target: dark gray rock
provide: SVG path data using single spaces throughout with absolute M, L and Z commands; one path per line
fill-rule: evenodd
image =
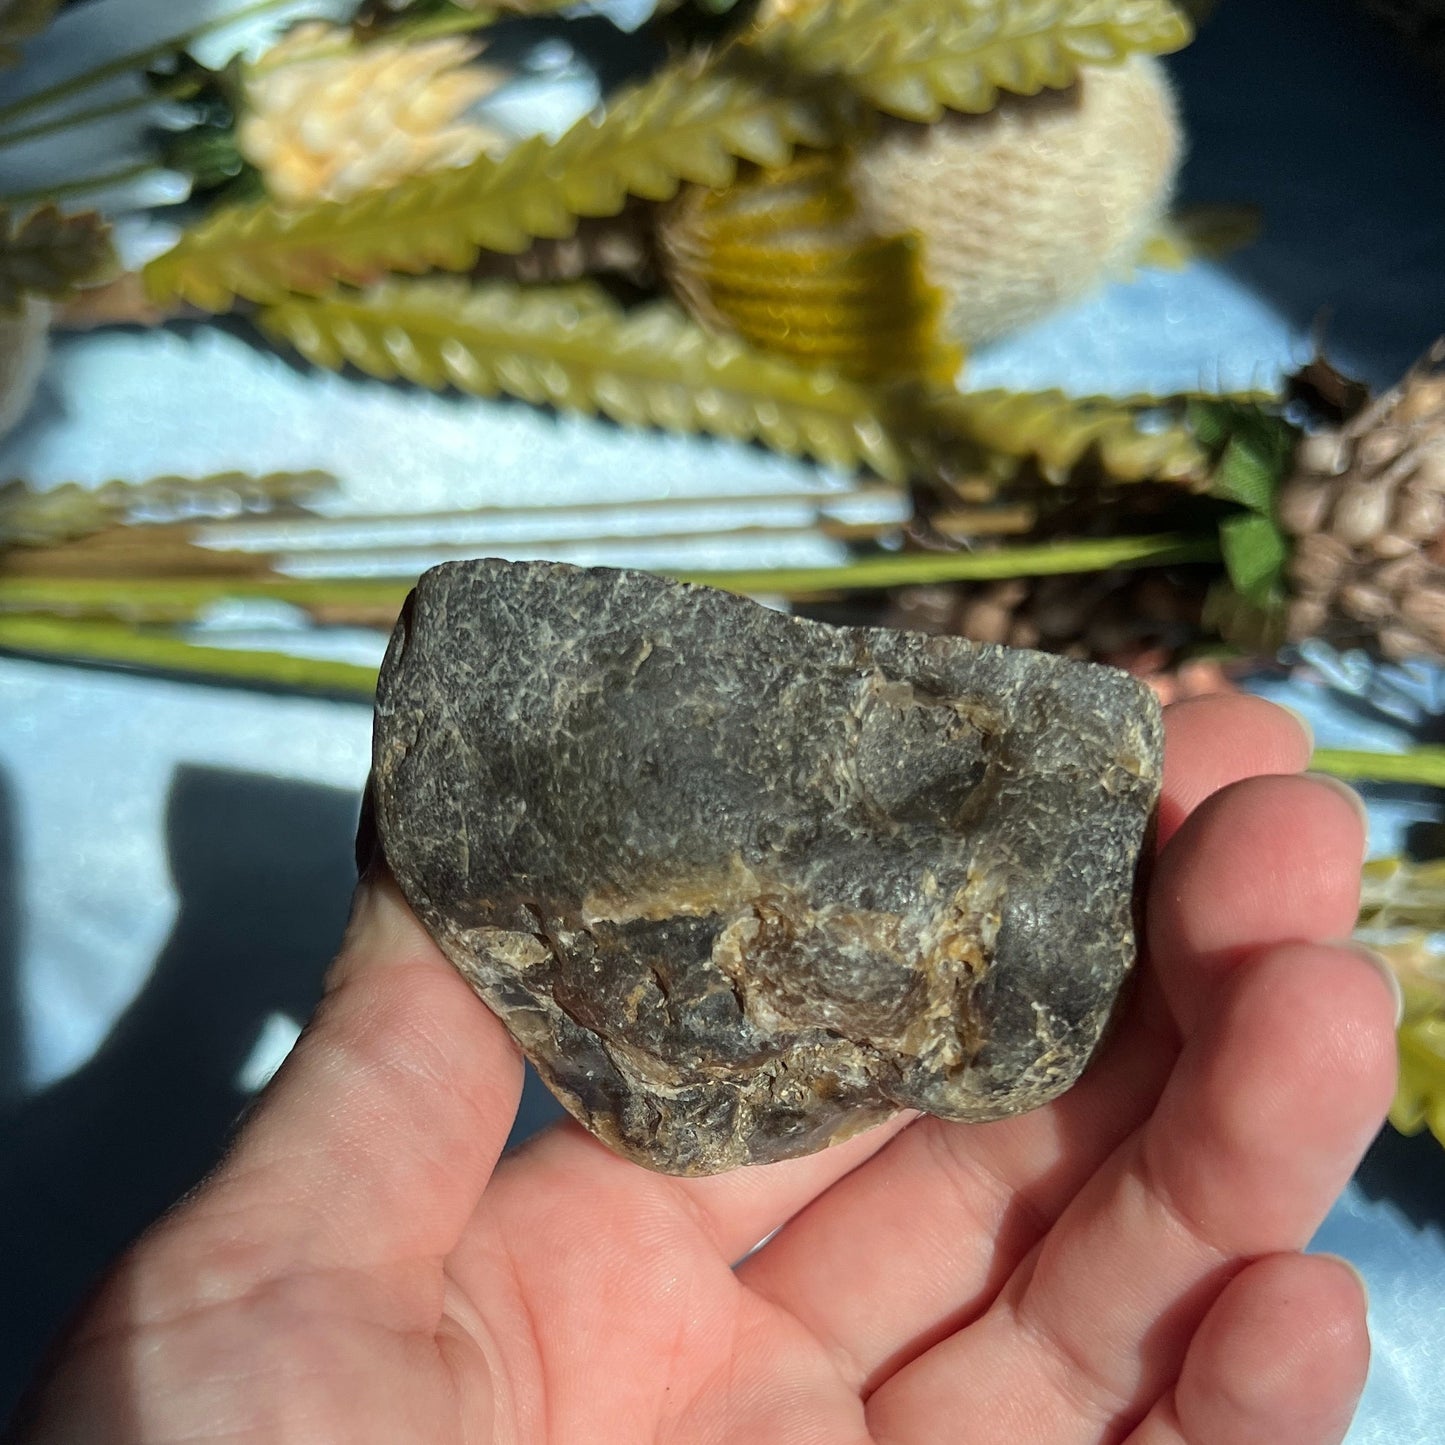
M 1073 1084 L 1093 1052 L 1135 955 L 1133 904 L 1139 860 L 1159 791 L 1162 750 L 1160 711 L 1148 689 L 1116 670 L 953 639 L 796 620 L 732 595 L 634 573 L 488 560 L 439 567 L 423 576 L 394 633 L 378 686 L 373 781 L 376 829 L 391 869 L 426 928 L 515 1037 L 570 1112 L 612 1148 L 651 1168 L 694 1175 L 809 1153 L 910 1107 L 955 1120 L 986 1120 L 1040 1106 Z

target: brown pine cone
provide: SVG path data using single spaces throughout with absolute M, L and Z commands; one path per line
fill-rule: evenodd
M 990 583 L 904 588 L 894 595 L 884 623 L 902 629 L 964 636 L 975 641 L 1041 649 L 1080 658 L 1107 661 L 1136 671 L 1165 666 L 1180 648 L 1197 637 L 1206 579 L 1188 572 L 1118 571 L 1105 573 L 1012 579 Z
M 1326 428 L 1300 440 L 1292 473 L 1281 487 L 1276 511 L 1283 530 L 1296 539 L 1287 573 L 1291 595 L 1286 624 L 1290 641 L 1321 637 L 1339 646 L 1370 648 L 1395 661 L 1414 656 L 1445 657 L 1445 342 L 1443 338 L 1397 387 L 1379 397 L 1338 428 Z

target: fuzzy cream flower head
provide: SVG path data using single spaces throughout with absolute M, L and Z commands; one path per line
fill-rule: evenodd
M 296 27 L 251 69 L 244 84 L 247 112 L 237 129 L 238 149 L 261 171 L 270 194 L 286 205 L 345 199 L 365 191 L 388 187 L 411 175 L 466 164 L 482 153 L 504 149 L 508 139 L 498 130 L 465 118 L 466 112 L 507 78 L 503 71 L 473 65 L 479 47 L 455 36 L 412 43 L 384 40 L 358 46 L 346 30 L 315 22 Z
M 869 377 L 928 356 L 920 331 L 933 327 L 940 370 L 947 357 L 1028 325 L 1112 278 L 1127 276 L 1166 216 L 1181 148 L 1181 134 L 1165 70 L 1153 57 L 1134 56 L 1119 64 L 1081 67 L 1072 85 L 1031 96 L 1001 95 L 988 114 L 948 113 L 931 125 L 877 117 L 849 144 L 772 171 L 748 171 L 719 192 L 687 187 L 659 221 L 660 254 L 665 274 L 678 296 L 707 324 L 734 329 L 758 345 Z M 919 323 L 892 352 L 885 342 L 911 314 Z M 775 9 L 808 0 L 772 0 Z
M 1072 87 L 1028 97 L 1004 96 L 988 115 L 949 115 L 934 126 L 891 124 L 853 156 L 848 175 L 862 212 L 879 231 L 912 233 L 924 238 L 924 273 L 948 296 L 947 326 L 957 340 L 971 346 L 1015 330 L 1085 295 L 1102 281 L 1127 275 L 1167 213 L 1183 144 L 1167 73 L 1153 57 L 1136 56 L 1118 65 L 1084 67 Z

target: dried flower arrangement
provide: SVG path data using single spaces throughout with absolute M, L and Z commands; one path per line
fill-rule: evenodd
M 1158 677 L 1161 690 L 1224 685 L 1237 662 L 1316 638 L 1390 659 L 1445 658 L 1445 346 L 1377 398 L 1317 362 L 1280 394 L 1092 397 L 959 389 L 970 350 L 1145 264 L 1177 263 L 1238 238 L 1238 217 L 1170 215 L 1182 131 L 1161 57 L 1187 44 L 1202 7 L 1157 0 L 766 0 L 687 26 L 687 8 L 663 5 L 668 36 L 701 36 L 558 136 L 517 138 L 476 112 L 506 77 L 488 56 L 496 16 L 557 10 L 552 1 L 367 0 L 347 25 L 305 21 L 258 54 L 209 71 L 186 52 L 205 26 L 107 68 L 158 66 L 152 86 L 194 106 L 195 125 L 165 141 L 165 159 L 190 171 L 199 203 L 177 242 L 138 272 L 119 273 L 100 216 L 17 200 L 0 212 L 0 433 L 24 411 L 50 328 L 234 313 L 265 339 L 319 367 L 602 416 L 618 423 L 745 440 L 857 474 L 860 488 L 891 487 L 905 510 L 885 523 L 840 523 L 819 500 L 814 527 L 856 546 L 846 566 L 678 575 L 915 627 L 1101 658 Z M 0 492 L 0 647 L 347 693 L 368 693 L 375 674 L 345 663 L 201 646 L 174 629 L 220 599 L 267 597 L 299 606 L 316 622 L 386 626 L 410 579 L 298 579 L 267 553 L 227 545 L 222 517 L 303 510 L 327 479 L 287 474 Z M 1445 994 L 1412 938 L 1396 952 L 1417 988 L 1401 1042 L 1410 1059 L 1396 1122 L 1445 1134 Z M 1445 784 L 1445 749 L 1394 756 L 1320 753 L 1318 765 L 1348 775 Z M 0 107 L 0 146 L 45 132 L 44 93 Z M 53 3 L 0 3 L 0 52 L 43 27 Z M 1410 915 L 1416 928 L 1445 920 L 1439 902 Z M 1410 897 L 1434 894 L 1414 873 Z

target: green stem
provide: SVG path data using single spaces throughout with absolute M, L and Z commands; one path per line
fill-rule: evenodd
M 92 192 L 109 186 L 121 184 L 158 171 L 160 167 L 155 162 L 141 162 L 117 171 L 57 185 L 49 185 L 31 190 L 0 195 L 0 204 L 10 204 L 40 202 Z
M 166 40 L 127 54 L 20 99 L 0 108 L 0 125 L 49 106 L 118 76 L 140 69 L 178 50 L 186 48 L 205 36 L 257 15 L 290 4 L 293 0 L 254 0 L 250 4 L 223 16 L 218 16 Z
M 404 22 L 387 31 L 385 38 L 403 40 L 409 42 L 444 37 L 473 31 L 494 24 L 500 16 L 497 9 L 483 8 L 475 11 L 457 10 L 453 13 L 435 15 L 409 23 Z
M 1403 753 L 1386 753 L 1364 750 L 1316 749 L 1311 764 L 1313 769 L 1339 778 L 1371 782 L 1412 784 L 1445 788 L 1445 747 L 1422 746 Z
M 1177 535 L 1080 540 L 982 552 L 920 553 L 872 557 L 839 566 L 750 570 L 697 571 L 657 567 L 661 574 L 734 592 L 792 596 L 960 580 L 988 580 L 1215 561 L 1219 555 L 1214 541 Z M 122 617 L 132 621 L 171 622 L 195 619 L 209 606 L 223 599 L 268 599 L 302 607 L 362 608 L 398 612 L 414 579 L 383 580 L 269 577 L 180 579 L 122 578 L 0 577 L 0 612 Z
M 1216 541 L 1177 535 L 1078 540 L 976 552 L 915 553 L 869 558 L 838 566 L 811 568 L 668 573 L 680 579 L 737 592 L 792 596 L 968 580 L 990 580 L 1217 561 L 1220 555 Z
M 58 661 L 78 661 L 155 670 L 199 679 L 371 699 L 377 676 L 374 668 L 331 660 L 298 657 L 282 653 L 209 647 L 164 634 L 154 634 L 116 623 L 75 622 L 62 619 L 0 616 L 0 650 Z
M 196 620 L 207 608 L 225 599 L 272 600 L 304 608 L 326 606 L 373 608 L 379 612 L 398 612 L 412 584 L 410 580 L 395 581 L 302 579 L 280 577 L 176 579 L 126 578 L 121 579 L 24 577 L 0 577 L 0 621 L 7 614 L 45 614 L 64 617 L 116 617 L 132 622 L 182 622 Z
M 29 141 L 83 126 L 95 121 L 141 109 L 157 104 L 164 98 L 151 95 L 140 95 L 42 121 L 16 131 L 0 134 L 0 150 Z

